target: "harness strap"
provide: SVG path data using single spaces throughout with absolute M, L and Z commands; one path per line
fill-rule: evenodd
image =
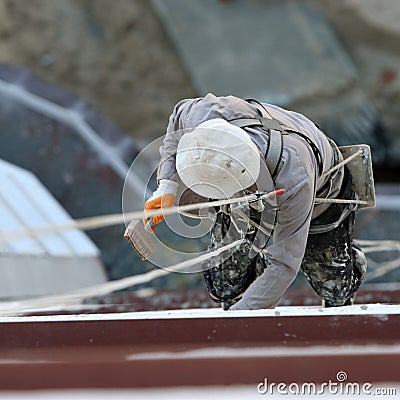
M 313 141 L 303 133 L 291 130 L 287 130 L 286 132 L 292 133 L 296 134 L 302 138 L 308 143 L 312 150 L 316 158 L 317 163 L 319 172 L 319 176 L 321 176 L 323 172 L 323 163 L 321 154 L 319 150 Z
M 281 159 L 283 150 L 283 137 L 282 132 L 275 130 L 270 130 L 270 142 L 265 157 L 267 166 L 270 172 L 272 177 L 274 178 L 276 174 L 280 159 Z
M 328 232 L 333 230 L 337 228 L 352 212 L 357 211 L 358 207 L 358 204 L 352 203 L 346 206 L 343 210 L 338 220 L 332 223 L 326 224 L 315 224 L 311 223 L 309 230 L 309 234 L 319 234 Z M 355 200 L 358 200 L 358 196 L 355 195 Z
M 255 105 L 260 115 L 259 117 L 249 118 L 240 118 L 231 120 L 228 122 L 241 128 L 252 127 L 259 127 L 270 133 L 269 144 L 265 157 L 266 163 L 272 177 L 274 179 L 283 151 L 283 134 L 293 133 L 301 137 L 309 145 L 315 156 L 320 177 L 323 171 L 323 163 L 321 153 L 313 141 L 301 132 L 295 131 L 285 126 L 278 120 L 272 117 L 263 104 L 256 100 L 252 99 L 246 99 L 247 102 Z M 266 113 L 269 117 L 265 117 Z
M 291 129 L 283 124 L 278 120 L 273 118 L 264 105 L 256 100 L 250 99 L 245 100 L 255 105 L 259 114 L 260 115 L 253 118 L 240 118 L 231 120 L 228 122 L 241 128 L 252 127 L 259 127 L 270 133 L 269 138 L 269 145 L 265 157 L 266 163 L 272 177 L 274 179 L 278 165 L 282 155 L 283 147 L 283 135 L 290 133 L 296 134 L 304 140 L 310 147 L 315 157 L 318 167 L 320 177 L 323 172 L 323 162 L 321 154 L 317 146 L 309 137 L 302 133 Z M 352 212 L 357 210 L 358 204 L 350 204 L 344 208 L 338 220 L 332 223 L 320 225 L 315 225 L 311 224 L 309 231 L 310 234 L 318 234 L 328 232 L 337 228 Z M 328 179 L 327 186 L 331 185 L 331 179 Z M 335 151 L 335 165 L 338 159 Z M 325 186 L 319 190 L 321 192 L 327 188 Z M 265 117 L 266 113 L 270 118 Z M 330 140 L 332 147 L 335 148 Z
M 261 127 L 264 129 L 270 129 L 279 131 L 283 131 L 282 125 L 276 120 L 268 119 L 270 118 L 260 117 L 256 117 L 254 118 L 242 118 L 230 120 L 229 123 L 230 123 L 241 128 L 255 126 Z

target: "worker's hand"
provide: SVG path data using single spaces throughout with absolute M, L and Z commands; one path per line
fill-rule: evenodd
M 154 210 L 162 208 L 168 208 L 173 206 L 175 202 L 176 198 L 176 192 L 179 184 L 173 181 L 163 179 L 165 180 L 160 180 L 159 185 L 157 189 L 150 198 L 146 201 L 145 206 L 145 211 Z M 162 215 L 152 217 L 152 226 L 156 225 L 163 221 L 165 217 Z M 145 226 L 149 219 L 150 218 L 144 218 L 143 222 Z M 153 233 L 153 226 L 151 230 Z

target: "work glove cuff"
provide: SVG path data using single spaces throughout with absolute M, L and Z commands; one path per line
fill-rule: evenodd
M 157 190 L 153 192 L 152 196 L 146 201 L 148 202 L 164 195 L 169 194 L 175 197 L 176 197 L 176 193 L 179 185 L 177 182 L 170 180 L 165 179 L 161 179 L 158 186 Z

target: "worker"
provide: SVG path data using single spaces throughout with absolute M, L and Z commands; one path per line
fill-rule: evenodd
M 284 193 L 275 199 L 276 205 L 268 210 L 274 217 L 269 220 L 259 203 L 246 209 L 248 220 L 246 234 L 236 225 L 246 219 L 238 218 L 233 207 L 218 207 L 210 233 L 210 247 L 215 246 L 236 229 L 245 241 L 235 252 L 216 264 L 212 259 L 203 263 L 203 274 L 207 288 L 212 299 L 223 304 L 225 310 L 274 308 L 301 269 L 325 307 L 351 305 L 365 275 L 367 262 L 364 253 L 353 241 L 353 228 L 357 205 L 352 203 L 316 202 L 316 198 L 335 199 L 355 199 L 356 195 L 352 189 L 352 177 L 346 165 L 326 173 L 343 160 L 337 145 L 310 120 L 301 114 L 254 100 L 246 100 L 233 96 L 219 97 L 208 93 L 205 97 L 182 100 L 174 107 L 160 151 L 161 159 L 158 170 L 158 187 L 145 204 L 146 211 L 175 205 L 178 188 L 183 185 L 206 200 L 224 199 L 251 193 L 262 193 L 277 189 L 285 189 Z M 163 221 L 163 216 L 153 217 L 153 225 Z

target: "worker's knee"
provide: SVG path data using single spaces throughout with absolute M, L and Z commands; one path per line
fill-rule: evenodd
M 225 302 L 230 301 L 240 296 L 248 286 L 247 281 L 250 281 L 250 277 L 242 274 L 237 274 L 237 271 L 219 267 L 215 267 L 204 272 L 203 274 L 207 289 L 212 300 L 216 302 Z

